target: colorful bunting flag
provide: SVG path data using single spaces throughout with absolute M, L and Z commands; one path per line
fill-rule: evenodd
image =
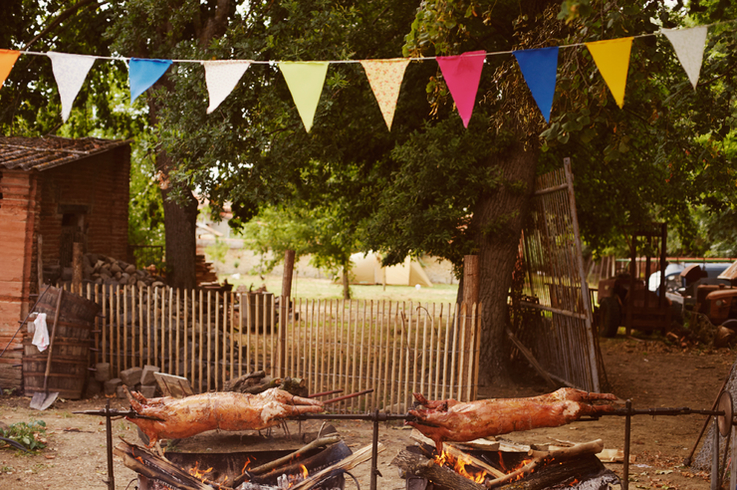
M 600 72 L 611 92 L 618 106 L 622 109 L 623 105 L 633 36 L 619 39 L 591 42 L 585 44 L 591 54 Z
M 696 88 L 702 64 L 707 34 L 707 26 L 700 26 L 686 29 L 662 29 L 663 34 L 667 37 L 673 46 L 677 56 L 687 74 L 690 81 L 694 89 Z
M 136 99 L 140 95 L 155 83 L 166 71 L 172 63 L 173 60 L 131 58 L 129 65 L 129 81 L 131 96 L 131 106 Z
M 464 125 L 466 129 L 471 117 L 480 80 L 480 76 L 486 55 L 486 51 L 474 51 L 455 56 L 437 57 L 437 61 L 450 92 L 454 100 Z
M 62 105 L 62 119 L 64 123 L 68 120 L 75 99 L 84 82 L 86 77 L 96 58 L 93 56 L 77 55 L 53 52 L 47 52 L 47 56 L 52 60 L 52 68 L 59 92 Z
M 0 88 L 1 88 L 12 69 L 14 65 L 20 54 L 20 52 L 15 50 L 0 49 Z
M 326 76 L 329 62 L 278 62 L 278 66 L 282 73 L 286 81 L 293 98 L 299 114 L 307 132 L 309 132 L 311 128 Z
M 409 63 L 409 59 L 398 58 L 396 59 L 370 60 L 361 60 L 360 62 L 364 69 L 369 82 L 387 126 L 390 131 L 392 125 L 399 93 L 406 68 Z
M 250 67 L 251 61 L 233 61 L 225 60 L 223 61 L 203 61 L 202 64 L 205 70 L 205 77 L 210 101 L 206 112 L 210 115 L 219 105 L 233 90 L 246 70 Z
M 531 49 L 516 51 L 512 51 L 515 57 L 533 97 L 542 113 L 546 122 L 549 122 L 555 90 L 557 76 L 558 56 L 559 47 L 549 47 L 547 48 Z

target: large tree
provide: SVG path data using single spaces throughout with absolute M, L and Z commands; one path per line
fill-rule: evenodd
M 162 139 L 180 164 L 175 177 L 202 187 L 215 205 L 232 199 L 235 213 L 247 220 L 265 203 L 298 202 L 308 208 L 334 205 L 343 216 L 339 220 L 369 248 L 383 252 L 387 264 L 401 261 L 408 254 L 425 252 L 450 259 L 460 268 L 464 254 L 478 254 L 481 271 L 480 300 L 484 303 L 481 381 L 487 383 L 508 381 L 508 347 L 504 333 L 507 299 L 520 231 L 526 216 L 536 174 L 559 165 L 563 156 L 572 156 L 580 195 L 579 204 L 584 232 L 591 243 L 600 247 L 615 241 L 632 217 L 675 220 L 686 238 L 690 230 L 688 199 L 700 200 L 709 174 L 726 163 L 716 155 L 705 156 L 688 130 L 694 109 L 705 117 L 715 101 L 712 93 L 696 100 L 682 90 L 683 74 L 667 44 L 653 37 L 636 40 L 624 111 L 616 106 L 584 47 L 562 50 L 553 120 L 546 126 L 511 55 L 488 56 L 477 105 L 467 130 L 463 127 L 435 62 L 415 62 L 408 68 L 391 133 L 386 131 L 361 68 L 355 64 L 332 64 L 312 130 L 306 134 L 283 79 L 274 65 L 256 65 L 245 74 L 243 84 L 211 116 L 201 117 L 206 102 L 201 71 L 180 68 L 170 77 L 179 96 L 163 111 Z M 408 56 L 452 55 L 475 49 L 490 52 L 570 44 L 648 33 L 682 24 L 683 5 L 667 8 L 659 2 L 566 2 L 563 9 L 557 1 L 511 2 L 423 1 L 418 9 L 363 2 L 249 2 L 243 26 L 229 31 L 209 53 L 225 57 L 262 60 L 352 60 L 396 57 L 400 43 Z M 685 101 L 677 109 L 672 100 Z

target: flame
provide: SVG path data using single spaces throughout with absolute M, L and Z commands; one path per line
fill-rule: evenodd
M 200 470 L 199 466 L 199 462 L 196 462 L 194 466 L 188 470 L 190 474 L 190 475 L 195 476 L 194 477 L 204 481 L 205 478 L 208 473 L 212 472 L 213 468 L 214 467 L 211 467 L 206 470 Z
M 302 477 L 303 479 L 307 479 L 309 475 L 309 473 L 307 469 L 304 465 L 300 465 L 300 467 L 302 471 Z
M 440 454 L 435 456 L 435 463 L 452 469 L 462 476 L 470 480 L 480 484 L 484 484 L 486 479 L 493 480 L 498 477 L 482 469 L 475 470 L 470 468 L 476 468 L 471 460 L 462 456 L 458 457 L 445 450 Z M 532 459 L 524 459 L 517 464 L 514 468 L 507 468 L 504 462 L 501 452 L 498 452 L 499 458 L 499 465 L 504 473 L 510 474 L 516 471 L 530 463 Z M 525 473 L 521 473 L 513 477 L 511 481 L 518 481 L 524 478 Z M 535 468 L 528 470 L 527 474 L 533 473 Z
M 245 462 L 244 466 L 241 471 L 241 474 L 244 474 L 246 471 L 248 467 L 251 463 L 252 462 L 250 458 L 247 458 L 246 462 Z
M 485 470 L 471 471 L 465 467 L 472 466 L 472 462 L 462 457 L 456 457 L 444 450 L 441 454 L 435 457 L 435 462 L 439 465 L 447 466 L 453 469 L 462 476 L 477 483 L 483 484 L 488 474 Z

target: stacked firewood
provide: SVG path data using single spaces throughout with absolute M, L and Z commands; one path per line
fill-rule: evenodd
M 288 377 L 282 378 L 272 378 L 262 370 L 246 374 L 228 381 L 225 385 L 223 391 L 230 391 L 244 393 L 257 394 L 272 388 L 279 388 L 294 395 L 299 396 L 308 397 L 307 383 L 305 379 Z
M 139 287 L 153 286 L 154 287 L 163 287 L 165 284 L 162 278 L 145 269 L 137 269 L 135 265 L 100 254 L 87 253 L 84 257 L 84 279 L 97 284 L 118 285 L 135 285 Z

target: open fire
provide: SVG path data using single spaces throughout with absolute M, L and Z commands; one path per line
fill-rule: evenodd
M 569 488 L 595 488 L 608 488 L 607 484 L 618 482 L 616 475 L 605 468 L 595 455 L 604 447 L 602 441 L 598 440 L 563 448 L 549 448 L 544 450 L 506 444 L 502 447 L 497 443 L 485 443 L 483 448 L 459 444 L 444 444 L 442 453 L 437 454 L 432 445 L 421 442 L 402 451 L 392 463 L 402 470 L 408 490 L 479 490 L 493 488 L 511 488 L 523 481 L 526 489 Z M 413 434 L 414 439 L 429 441 L 418 434 Z

